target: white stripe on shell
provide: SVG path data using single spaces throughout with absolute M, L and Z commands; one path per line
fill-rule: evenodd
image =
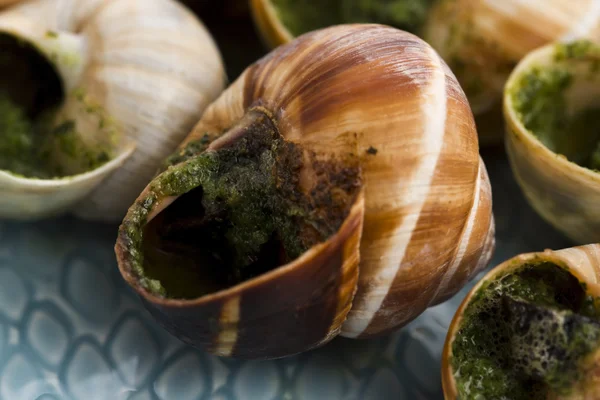
M 238 332 L 238 325 L 240 314 L 240 296 L 235 296 L 224 303 L 219 320 L 220 328 L 221 329 L 215 343 L 214 354 L 219 356 L 230 357 L 237 342 Z
M 364 300 L 356 314 L 362 314 L 361 318 L 348 319 L 343 328 L 345 337 L 358 337 L 365 331 L 380 308 L 393 283 L 402 263 L 423 207 L 427 200 L 439 157 L 443 146 L 446 123 L 447 104 L 446 81 L 445 71 L 439 56 L 431 47 L 426 47 L 433 65 L 433 73 L 427 89 L 423 92 L 424 100 L 422 104 L 424 127 L 421 141 L 423 148 L 423 155 L 413 172 L 412 176 L 405 186 L 411 189 L 405 193 L 413 199 L 407 203 L 413 205 L 400 225 L 392 235 L 396 240 L 389 244 L 387 263 L 380 270 L 376 287 L 366 288 Z M 412 71 L 406 71 L 407 75 Z
M 584 13 L 583 18 L 577 23 L 572 26 L 571 30 L 560 38 L 560 41 L 570 41 L 578 38 L 582 38 L 589 37 L 590 32 L 598 25 L 600 17 L 600 0 L 591 0 L 590 7 L 588 11 Z
M 453 262 L 452 263 L 443 275 L 442 280 L 431 300 L 430 304 L 435 300 L 439 293 L 445 291 L 452 278 L 455 274 L 458 268 L 462 263 L 464 256 L 469 245 L 478 209 L 479 207 L 481 186 L 481 163 L 479 163 L 475 188 L 474 199 L 467 223 L 461 237 L 459 244 L 459 248 Z

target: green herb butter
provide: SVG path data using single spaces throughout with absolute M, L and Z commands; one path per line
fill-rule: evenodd
M 461 399 L 495 399 L 528 400 L 545 399 L 549 390 L 566 395 L 578 377 L 577 363 L 591 351 L 600 346 L 600 310 L 597 300 L 585 295 L 585 285 L 581 283 L 563 267 L 542 261 L 532 261 L 531 263 L 484 283 L 472 298 L 464 312 L 462 321 L 452 346 L 451 362 Z
M 47 59 L 31 44 L 7 34 L 0 34 L 0 76 L 9 79 L 0 79 L 0 168 L 19 176 L 34 178 L 49 179 L 86 172 L 99 167 L 111 159 L 115 143 L 116 131 L 112 125 L 107 124 L 103 108 L 95 106 L 91 107 L 84 95 L 75 97 L 82 100 L 81 107 L 83 112 L 93 113 L 99 120 L 99 130 L 103 130 L 98 143 L 88 144 L 84 143 L 75 121 L 58 115 L 58 110 L 64 98 L 61 79 L 51 59 Z M 52 39 L 57 34 L 49 31 L 45 35 Z
M 272 0 L 281 20 L 288 30 L 295 36 L 313 30 L 333 25 L 345 23 L 366 22 L 380 23 L 396 27 L 414 33 L 418 32 L 424 23 L 430 8 L 436 0 L 293 0 Z
M 207 146 L 208 139 L 204 138 L 179 151 L 170 160 L 176 165 L 171 165 L 149 185 L 148 194 L 134 205 L 121 230 L 132 260 L 132 269 L 139 276 L 141 285 L 158 295 L 176 298 L 194 298 L 244 281 L 293 260 L 317 243 L 324 241 L 337 231 L 347 214 L 359 177 L 357 168 L 315 162 L 314 167 L 319 174 L 319 185 L 307 195 L 299 188 L 299 171 L 303 164 L 303 152 L 298 146 L 283 139 L 266 116 L 256 116 L 256 121 L 245 129 L 245 135 L 225 147 L 212 151 L 198 150 Z M 176 195 L 176 200 L 150 222 L 146 223 L 148 212 L 157 200 Z
M 516 112 L 526 129 L 533 133 L 545 146 L 555 153 L 564 155 L 567 159 L 581 166 L 592 169 L 598 169 L 600 165 L 600 108 L 594 107 L 578 111 L 574 115 L 570 115 L 565 93 L 574 85 L 575 78 L 571 70 L 564 64 L 577 61 L 589 63 L 590 79 L 597 79 L 598 64 L 596 58 L 587 59 L 587 57 L 598 53 L 597 48 L 587 41 L 579 41 L 569 44 L 556 46 L 554 58 L 555 64 L 548 66 L 537 66 L 532 68 L 517 79 L 515 83 L 510 89 L 510 94 Z
M 40 136 L 34 129 L 34 125 L 25 114 L 24 110 L 18 106 L 7 97 L 3 95 L 0 99 L 0 169 L 10 171 L 20 175 L 43 178 L 48 176 L 48 172 L 44 167 L 45 161 L 39 151 L 41 142 Z

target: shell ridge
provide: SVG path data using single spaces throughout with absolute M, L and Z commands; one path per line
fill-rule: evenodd
M 479 208 L 481 195 L 481 163 L 479 163 L 477 174 L 478 178 L 476 181 L 474 192 L 473 201 L 467 222 L 464 226 L 460 238 L 459 244 L 451 263 L 443 274 L 442 279 L 429 302 L 429 305 L 436 301 L 438 295 L 444 292 L 452 278 L 461 264 L 464 256 L 469 245 L 474 226 L 478 208 Z

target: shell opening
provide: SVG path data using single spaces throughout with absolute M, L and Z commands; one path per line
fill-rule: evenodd
M 45 138 L 49 115 L 64 99 L 64 95 L 62 81 L 52 63 L 31 44 L 7 33 L 0 33 L 0 76 L 4 77 L 0 81 L 0 169 L 7 170 L 24 176 L 47 177 L 53 168 L 45 155 L 47 151 L 47 144 Z
M 600 170 L 600 47 L 588 41 L 577 41 L 566 44 L 557 44 L 552 50 L 520 70 L 516 76 L 512 78 L 507 88 L 512 105 L 520 123 L 550 150 L 585 168 Z
M 357 159 L 353 155 L 345 159 L 323 159 L 302 149 L 299 145 L 285 140 L 269 117 L 260 111 L 250 111 L 239 123 L 211 144 L 207 141 L 192 143 L 175 157 L 177 164 L 171 166 L 150 184 L 149 193 L 136 204 L 144 208 L 146 199 L 151 198 L 150 210 L 168 198 L 169 204 L 146 224 L 138 218 L 126 218 L 123 231 L 132 253 L 139 254 L 136 271 L 140 284 L 154 294 L 171 298 L 190 299 L 228 288 L 279 267 L 297 258 L 312 247 L 325 241 L 338 231 L 356 199 L 361 185 Z M 306 174 L 308 168 L 311 183 L 308 190 L 301 181 L 301 173 Z
M 271 0 L 274 7 L 279 17 L 288 30 L 295 36 L 314 30 L 337 24 L 373 22 L 396 27 L 400 29 L 415 33 L 419 31 L 425 20 L 429 10 L 436 0 L 346 0 L 329 0 L 325 1 L 305 0 Z
M 484 282 L 471 299 L 464 312 L 452 344 L 451 364 L 460 399 L 490 398 L 531 399 L 545 399 L 550 395 L 569 395 L 582 379 L 585 359 L 600 348 L 600 301 L 586 293 L 586 285 L 573 276 L 564 266 L 536 259 L 496 276 L 492 280 Z
M 41 47 L 55 40 L 54 48 L 59 49 L 65 40 L 59 33 L 48 31 L 42 39 L 37 38 L 30 40 L 8 32 L 0 32 L 0 75 L 5 78 L 0 79 L 0 169 L 19 177 L 42 179 L 60 178 L 94 170 L 112 159 L 114 147 L 112 132 L 116 130 L 112 122 L 103 116 L 99 106 L 90 102 L 82 88 L 78 88 L 67 94 L 64 77 L 59 67 L 65 61 L 59 53 L 53 53 Z M 98 126 L 82 126 L 73 115 L 98 114 Z M 103 131 L 102 139 L 94 143 L 85 143 L 82 132 L 95 129 Z

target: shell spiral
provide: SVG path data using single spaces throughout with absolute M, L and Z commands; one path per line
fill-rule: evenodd
M 360 247 L 359 283 L 353 306 L 342 328 L 342 336 L 366 337 L 386 332 L 404 325 L 431 305 L 441 302 L 453 294 L 489 261 L 494 245 L 494 224 L 491 209 L 491 190 L 485 166 L 479 156 L 477 135 L 472 114 L 465 96 L 451 71 L 432 48 L 414 35 L 384 26 L 358 24 L 338 26 L 308 33 L 274 51 L 247 69 L 208 109 L 183 145 L 209 132 L 222 132 L 235 124 L 250 109 L 259 107 L 270 112 L 282 137 L 318 153 L 354 151 L 359 156 L 364 182 L 365 203 L 364 226 Z

